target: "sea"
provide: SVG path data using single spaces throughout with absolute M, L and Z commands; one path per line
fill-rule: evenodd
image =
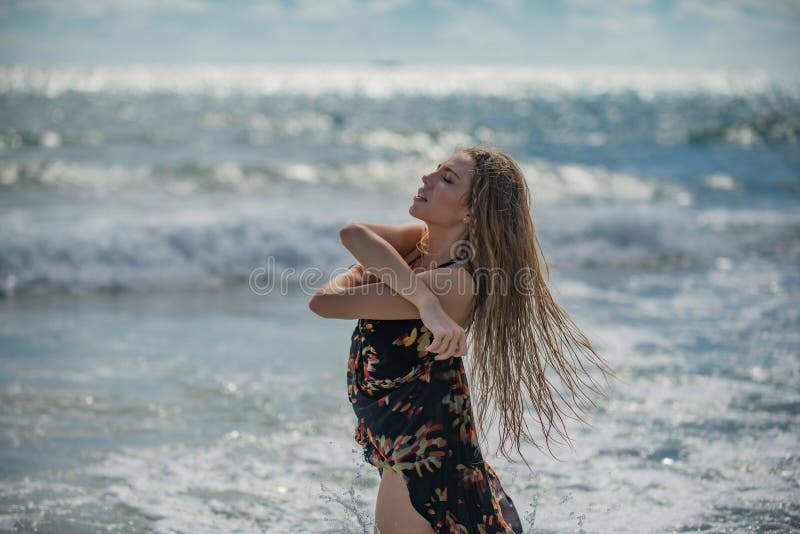
M 325 533 L 371 534 L 379 478 L 354 441 L 355 417 L 346 394 L 346 366 L 354 320 L 322 319 L 307 308 L 312 293 L 334 273 L 355 261 L 339 240 L 338 229 L 350 222 L 404 223 L 422 176 L 458 149 L 478 144 L 504 150 L 520 164 L 531 190 L 531 213 L 548 266 L 553 295 L 617 373 L 586 423 L 566 421 L 573 445 L 554 445 L 555 458 L 527 445 L 522 449 L 531 467 L 496 453 L 496 436 L 484 444 L 484 452 L 531 533 L 800 531 L 800 75 L 796 72 L 400 64 L 358 65 L 0 66 L 0 532 Z M 529 428 L 540 429 L 532 412 Z

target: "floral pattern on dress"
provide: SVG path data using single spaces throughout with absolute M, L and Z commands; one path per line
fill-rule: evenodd
M 407 484 L 412 505 L 428 521 L 437 534 L 465 533 L 470 534 L 518 534 L 523 532 L 514 503 L 504 491 L 496 474 L 483 458 L 474 425 L 468 386 L 462 358 L 435 361 L 435 354 L 424 351 L 432 336 L 420 319 L 400 320 L 382 320 L 360 319 L 353 332 L 347 370 L 348 397 L 356 415 L 355 439 L 363 448 L 365 460 L 382 471 L 388 468 L 402 475 Z

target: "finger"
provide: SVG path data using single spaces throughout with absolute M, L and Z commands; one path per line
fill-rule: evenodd
M 453 339 L 455 343 L 455 347 L 449 346 L 448 349 L 452 348 L 452 351 L 444 351 L 435 357 L 436 360 L 444 360 L 449 359 L 453 357 L 458 354 L 460 349 L 459 346 L 459 342 L 457 337 L 454 337 Z
M 466 332 L 463 332 L 460 337 L 459 344 L 459 348 L 457 354 L 458 357 L 466 356 L 468 347 L 467 345 Z
M 439 354 L 444 358 L 451 358 L 455 354 L 458 347 L 458 336 L 452 336 L 449 341 L 444 350 Z
M 440 334 L 434 334 L 434 341 L 425 348 L 429 352 L 439 352 L 444 344 L 447 340 L 447 333 Z
M 430 333 L 432 337 L 432 340 L 428 345 L 424 346 L 425 350 L 430 352 L 430 349 L 434 347 L 434 345 L 438 340 L 438 338 L 429 326 L 428 328 Z
M 466 332 L 464 330 L 458 337 L 458 343 L 456 349 L 455 349 L 452 357 L 462 357 L 466 356 L 467 352 Z
M 437 353 L 441 352 L 446 345 L 447 342 L 445 338 L 441 337 L 435 340 L 428 348 L 428 352 Z
M 454 350 L 453 356 L 451 356 L 455 358 L 463 356 L 465 351 L 463 341 L 459 338 L 456 348 Z
M 439 339 L 437 336 L 434 336 L 432 342 L 428 344 L 425 348 L 425 350 L 429 352 L 433 352 L 433 349 L 438 345 Z
M 451 345 L 452 350 L 448 353 L 452 359 L 460 354 L 461 340 L 461 336 L 455 335 L 453 338 L 453 342 Z

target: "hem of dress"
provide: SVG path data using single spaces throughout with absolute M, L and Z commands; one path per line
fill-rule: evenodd
M 435 524 L 436 519 L 431 519 L 427 513 L 425 506 L 416 502 L 408 485 L 408 481 L 403 473 L 395 470 L 390 462 L 384 460 L 385 465 L 376 465 L 373 460 L 378 454 L 377 450 L 368 443 L 363 446 L 365 461 L 379 470 L 379 475 L 382 477 L 383 470 L 389 468 L 396 474 L 401 477 L 406 488 L 406 491 L 409 497 L 409 501 L 414 509 L 431 527 L 435 534 L 439 534 L 442 532 Z

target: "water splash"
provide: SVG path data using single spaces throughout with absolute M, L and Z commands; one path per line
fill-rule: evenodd
M 528 530 L 533 532 L 539 498 L 539 494 L 535 494 L 531 510 L 524 513 L 523 518 L 524 521 Z
M 373 534 L 372 525 L 374 525 L 374 519 L 370 513 L 360 508 L 360 504 L 365 499 L 355 491 L 355 487 L 359 479 L 363 478 L 363 470 L 364 466 L 359 464 L 354 477 L 349 487 L 346 491 L 339 493 L 329 488 L 322 482 L 320 482 L 321 492 L 319 496 L 327 502 L 332 503 L 336 503 L 342 506 L 349 517 L 354 517 L 359 527 L 357 531 L 348 530 L 349 534 Z M 334 518 L 325 518 L 328 523 L 343 523 L 343 520 Z

